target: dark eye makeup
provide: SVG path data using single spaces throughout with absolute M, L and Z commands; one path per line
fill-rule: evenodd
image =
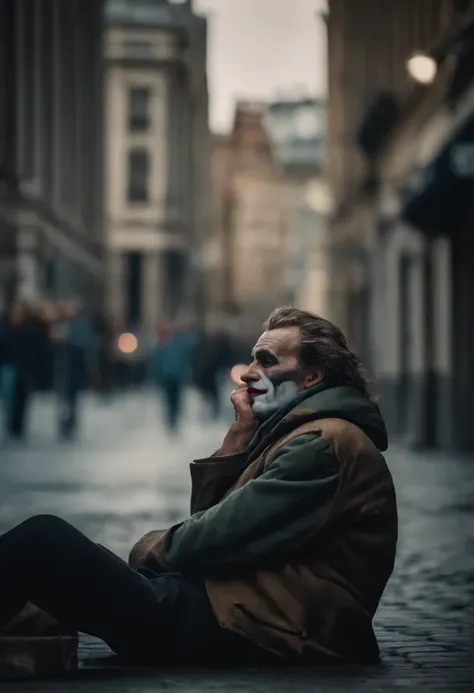
M 274 365 L 278 365 L 279 361 L 277 357 L 270 351 L 265 349 L 259 349 L 255 351 L 254 357 L 262 367 L 270 367 Z

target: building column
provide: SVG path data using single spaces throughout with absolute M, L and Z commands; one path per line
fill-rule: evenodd
M 451 253 L 451 245 L 449 239 L 443 237 L 434 241 L 432 249 L 432 261 L 433 275 L 432 279 L 433 321 L 433 368 L 436 410 L 435 417 L 436 443 L 443 448 L 451 447 L 453 443 L 453 378 L 452 349 L 453 327 L 452 284 Z
M 67 212 L 67 216 L 71 221 L 71 213 L 74 207 L 75 168 L 76 164 L 74 156 L 74 118 L 75 114 L 74 91 L 74 20 L 71 12 L 72 6 L 62 0 L 60 4 L 60 27 L 61 63 L 60 67 L 61 75 L 61 92 L 62 116 L 60 126 L 62 134 L 62 144 L 63 148 L 60 173 L 63 186 L 61 204 L 61 209 Z
M 56 44 L 58 27 L 56 27 L 55 6 L 53 0 L 41 3 L 41 30 L 42 42 L 40 47 L 41 59 L 38 58 L 37 63 L 39 67 L 39 86 L 35 111 L 39 124 L 38 128 L 41 134 L 38 138 L 39 157 L 38 166 L 38 176 L 41 181 L 42 195 L 49 205 L 55 204 L 55 175 L 56 131 L 61 114 L 59 111 L 55 111 L 55 100 L 57 92 L 57 86 L 55 82 L 56 60 L 60 60 Z
M 103 0 L 80 0 L 79 4 L 82 23 L 82 43 L 83 47 L 82 64 L 82 85 L 81 100 L 78 105 L 82 110 L 81 147 L 82 191 L 82 217 L 85 222 L 86 232 L 97 237 L 102 233 L 104 220 L 102 215 L 104 194 L 103 182 L 104 176 L 104 119 L 103 115 L 104 101 L 103 33 Z
M 383 413 L 390 429 L 399 434 L 407 434 L 414 439 L 419 436 L 420 424 L 420 409 L 422 405 L 420 384 L 423 380 L 424 366 L 424 312 L 423 303 L 424 269 L 422 258 L 422 247 L 416 235 L 396 221 L 385 230 L 380 249 L 381 268 L 373 289 L 379 293 L 379 299 L 375 301 L 373 317 L 377 337 L 373 342 L 376 350 L 375 359 Z
M 165 304 L 164 257 L 161 251 L 147 253 L 144 258 L 143 285 L 142 294 L 144 298 L 143 309 L 143 324 L 146 329 L 151 332 L 155 330 L 157 323 L 165 318 Z
M 9 0 L 0 4 L 0 98 L 1 102 L 0 111 L 0 163 L 1 167 L 0 178 L 0 185 L 3 189 L 4 180 L 8 186 L 15 185 L 18 172 L 18 144 L 24 133 L 20 130 L 22 123 L 19 119 L 19 90 L 21 83 L 18 78 L 22 69 L 18 47 L 18 43 L 24 33 L 19 12 L 20 6 L 14 4 L 13 0 Z
M 166 192 L 165 201 L 168 227 L 170 211 L 171 213 L 171 223 L 174 223 L 174 216 L 179 206 L 180 199 L 179 194 L 179 176 L 181 168 L 178 155 L 180 139 L 180 112 L 176 80 L 174 73 L 170 70 L 163 73 L 162 97 L 165 101 L 163 110 L 166 114 L 164 122 L 164 132 L 166 133 L 163 138 L 167 140 L 168 144 L 166 154 L 166 179 L 165 186 Z
M 474 383 L 474 306 L 473 291 L 474 287 L 473 274 L 474 251 L 472 241 L 471 223 L 469 219 L 465 224 L 465 228 L 457 228 L 452 238 L 453 305 L 453 396 L 452 401 L 454 430 L 453 435 L 455 448 L 469 452 L 474 449 L 474 437 L 473 414 L 474 407 L 472 394 Z
M 18 278 L 18 283 L 16 293 L 17 299 L 21 301 L 33 302 L 39 299 L 40 295 L 40 269 L 38 259 L 38 233 L 36 227 L 19 225 L 17 231 L 17 247 L 16 270 Z
M 370 332 L 370 344 L 369 365 L 372 371 L 377 374 L 383 372 L 384 360 L 384 327 L 386 304 L 385 245 L 387 241 L 386 237 L 387 233 L 384 229 L 383 221 L 381 222 L 373 246 L 371 256 L 371 283 L 370 306 L 370 324 L 369 328 Z
M 408 254 L 408 286 L 406 310 L 400 314 L 400 322 L 407 321 L 406 329 L 401 333 L 402 339 L 407 342 L 406 346 L 407 362 L 405 405 L 406 414 L 405 418 L 406 432 L 409 443 L 418 446 L 426 446 L 428 429 L 427 393 L 429 370 L 430 364 L 426 363 L 427 321 L 427 307 L 426 300 L 429 286 L 426 282 L 426 257 L 423 252 Z
M 123 321 L 126 317 L 125 293 L 126 279 L 126 264 L 124 255 L 120 251 L 110 250 L 106 259 L 105 288 L 105 303 L 107 316 L 115 320 Z
M 51 0 L 52 4 L 52 37 L 53 51 L 52 68 L 53 72 L 52 77 L 53 113 L 52 112 L 53 131 L 52 192 L 52 200 L 54 208 L 57 209 L 61 207 L 61 165 L 63 144 L 62 146 L 61 127 L 62 112 L 61 93 L 61 50 L 60 35 L 61 29 L 59 12 L 61 0 Z

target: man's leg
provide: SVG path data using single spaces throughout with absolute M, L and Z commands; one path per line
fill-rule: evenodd
M 31 518 L 0 537 L 0 625 L 4 625 L 30 601 L 65 625 L 101 638 L 119 654 L 131 657 L 146 657 L 164 650 L 161 638 L 166 641 L 165 615 L 148 580 L 133 570 L 123 561 L 110 552 L 94 543 L 66 522 L 56 517 L 43 515 Z
M 69 408 L 68 429 L 68 435 L 72 437 L 76 434 L 77 430 L 77 424 L 78 404 L 79 392 L 77 387 L 73 386 L 69 394 L 69 400 L 68 404 Z
M 13 413 L 17 373 L 16 369 L 13 365 L 6 363 L 0 369 L 0 386 L 1 402 L 3 409 L 3 414 L 4 430 L 9 433 L 11 430 L 12 419 Z
M 164 385 L 164 392 L 166 400 L 166 408 L 167 426 L 170 431 L 175 431 L 178 423 L 178 385 L 176 381 L 168 379 Z
M 183 409 L 183 400 L 185 392 L 185 387 L 184 382 L 176 381 L 174 387 L 175 387 L 174 396 L 174 411 L 175 429 L 179 427 L 181 423 L 182 419 Z
M 10 431 L 11 435 L 16 438 L 22 438 L 25 433 L 26 415 L 29 396 L 27 385 L 25 380 L 21 375 L 17 375 L 13 397 Z

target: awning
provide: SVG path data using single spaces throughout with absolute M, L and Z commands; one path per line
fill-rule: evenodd
M 463 222 L 474 203 L 474 114 L 471 114 L 444 145 L 439 153 L 431 163 L 418 171 L 405 191 L 401 217 L 411 225 L 431 234 L 449 233 Z

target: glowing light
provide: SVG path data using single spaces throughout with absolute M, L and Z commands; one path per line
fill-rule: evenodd
M 237 364 L 233 366 L 230 372 L 230 377 L 233 382 L 238 385 L 242 385 L 243 381 L 241 380 L 241 376 L 248 368 L 248 366 L 244 364 Z
M 435 79 L 437 72 L 437 63 L 433 58 L 425 54 L 419 53 L 412 56 L 407 62 L 407 68 L 410 75 L 414 80 L 422 84 L 431 84 Z
M 125 333 L 119 336 L 118 343 L 118 347 L 121 352 L 125 354 L 131 354 L 136 351 L 138 344 L 136 337 L 130 333 Z

